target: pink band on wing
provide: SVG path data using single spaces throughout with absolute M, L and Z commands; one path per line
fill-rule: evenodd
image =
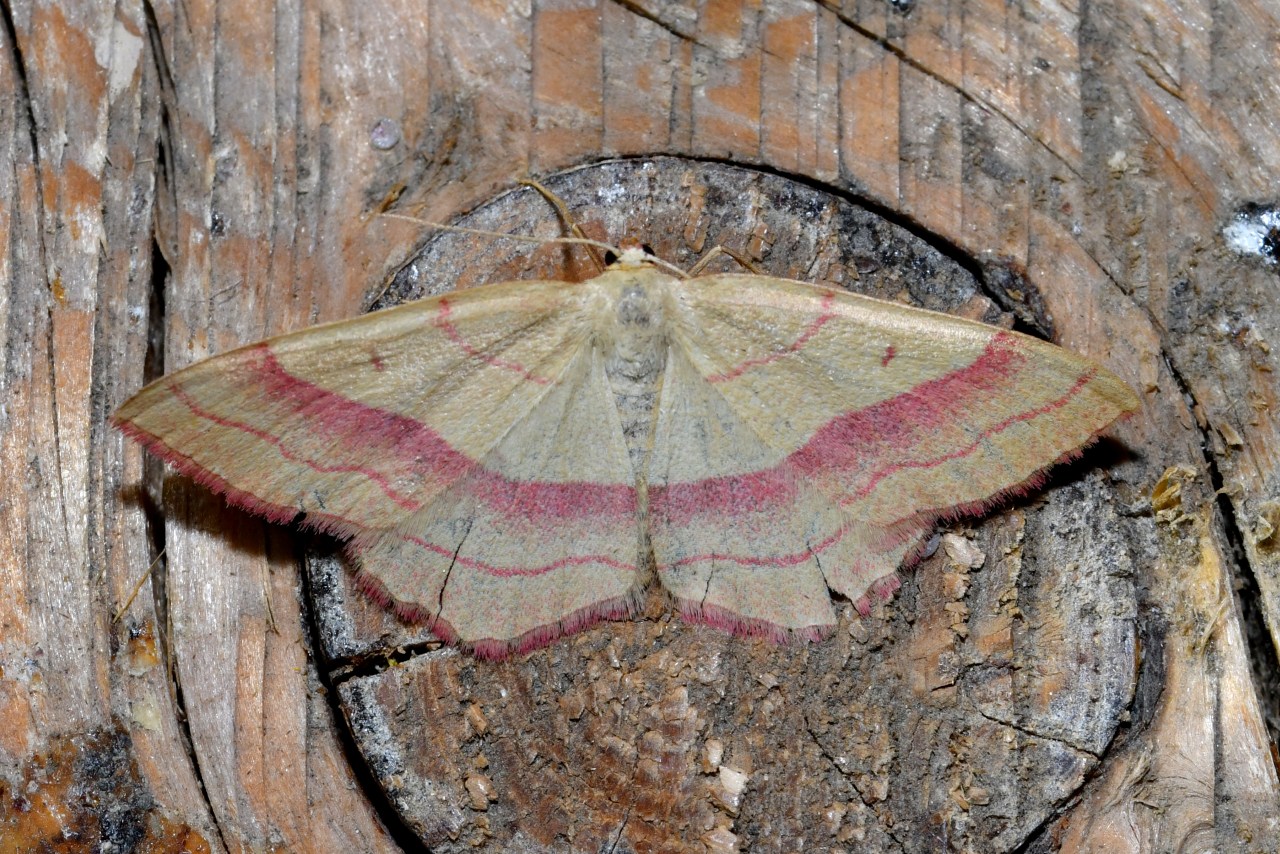
M 418 509 L 419 504 L 407 496 L 394 489 L 384 475 L 365 466 L 328 464 L 297 454 L 278 437 L 245 422 L 220 416 L 200 406 L 176 381 L 171 388 L 173 395 L 184 404 L 193 416 L 210 422 L 224 428 L 241 431 L 274 446 L 283 458 L 292 463 L 304 466 L 322 474 L 347 473 L 359 474 L 373 481 L 391 501 L 410 511 Z
M 499 566 L 476 559 L 457 555 L 454 549 L 446 548 L 419 537 L 410 535 L 401 535 L 401 538 L 433 553 L 448 557 L 465 567 L 498 577 L 530 577 L 542 575 L 568 566 L 601 565 L 623 571 L 636 571 L 636 565 L 619 561 L 606 555 L 571 555 L 546 564 L 528 567 L 514 566 Z
M 250 371 L 265 395 L 310 426 L 313 440 L 326 449 L 328 463 L 298 452 L 279 437 L 253 425 L 219 416 L 198 405 L 176 384 L 174 391 L 194 415 L 226 428 L 243 431 L 276 447 L 284 458 L 322 473 L 349 472 L 364 475 L 395 503 L 412 511 L 422 505 L 413 495 L 405 495 L 391 486 L 397 477 L 424 477 L 438 484 L 457 484 L 499 515 L 538 523 L 585 517 L 618 518 L 633 517 L 638 509 L 633 485 L 578 482 L 515 481 L 494 473 L 454 448 L 431 427 L 411 418 L 361 403 L 296 376 L 284 368 L 265 343 L 246 354 L 245 371 Z M 334 459 L 377 460 L 377 466 L 335 463 Z
M 874 490 L 883 479 L 901 470 L 930 468 L 967 456 L 975 451 L 983 441 L 1002 432 L 1015 424 L 1033 420 L 1063 407 L 1074 397 L 1094 378 L 1096 371 L 1090 370 L 1079 377 L 1069 390 L 1059 398 L 1045 405 L 1011 416 L 981 432 L 971 444 L 948 454 L 926 460 L 907 461 L 887 466 L 875 472 L 865 485 L 842 500 L 841 504 L 848 504 L 861 499 Z
M 807 562 L 810 558 L 827 549 L 844 538 L 851 529 L 855 527 L 855 523 L 847 523 L 817 545 L 800 551 L 785 555 L 762 556 L 750 555 L 738 555 L 726 553 L 708 553 L 683 557 L 657 568 L 660 572 L 695 563 L 712 561 L 732 563 L 748 566 L 777 567 L 795 566 Z
M 848 472 L 871 471 L 865 477 L 872 486 L 894 471 L 907 467 L 927 467 L 972 454 L 985 439 L 1023 420 L 1029 420 L 1063 405 L 1082 388 L 1093 374 L 1084 375 L 1060 400 L 1006 419 L 987 429 L 978 439 L 964 449 L 928 460 L 875 463 L 889 452 L 908 453 L 922 448 L 921 435 L 936 431 L 955 420 L 955 410 L 999 390 L 1018 370 L 1025 359 L 1012 336 L 998 333 L 973 363 L 878 403 L 836 417 L 815 432 L 811 440 L 776 466 L 758 472 L 652 487 L 650 503 L 654 517 L 669 525 L 681 525 L 703 515 L 768 511 L 770 507 L 792 501 L 801 482 L 819 473 L 840 470 Z M 857 495 L 865 495 L 871 487 L 862 486 Z

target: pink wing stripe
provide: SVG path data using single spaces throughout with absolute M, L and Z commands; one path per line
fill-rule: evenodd
M 902 470 L 930 468 L 967 456 L 975 451 L 984 440 L 1005 430 L 1017 423 L 1029 421 L 1063 407 L 1086 385 L 1096 376 L 1096 369 L 1092 369 L 1081 375 L 1067 392 L 1059 398 L 1045 405 L 1014 415 L 985 430 L 969 445 L 951 453 L 927 460 L 915 460 L 892 464 L 877 471 L 865 485 L 854 493 L 842 500 L 841 504 L 847 504 L 865 497 L 884 479 Z
M 478 359 L 494 367 L 519 373 L 524 379 L 540 385 L 548 385 L 552 380 L 536 374 L 517 362 L 503 360 L 488 354 L 476 348 L 465 339 L 448 319 L 453 311 L 448 300 L 441 298 L 439 302 L 440 309 L 433 323 L 444 332 L 448 338 L 470 357 Z
M 709 376 L 705 379 L 711 383 L 719 383 L 734 379 L 753 368 L 769 364 L 802 349 L 807 343 L 834 315 L 830 308 L 834 301 L 834 293 L 828 291 L 822 301 L 823 313 L 809 324 L 801 334 L 787 347 L 764 356 L 746 360 L 726 372 Z
M 288 372 L 265 346 L 259 372 L 268 391 L 281 402 L 287 402 L 317 427 L 359 454 L 365 436 L 393 437 L 391 448 L 378 441 L 369 452 L 394 458 L 388 461 L 411 474 L 420 473 L 444 483 L 451 483 L 466 473 L 470 492 L 500 515 L 533 520 L 552 520 L 590 516 L 614 518 L 633 517 L 638 509 L 633 485 L 583 482 L 514 481 L 487 470 L 454 448 L 429 426 L 413 419 L 363 404 L 319 387 Z
M 741 565 L 777 567 L 794 566 L 805 562 L 815 555 L 829 548 L 841 540 L 854 526 L 854 522 L 843 526 L 820 543 L 815 546 L 793 554 L 767 557 L 718 553 L 709 553 L 684 557 L 659 567 L 659 572 L 694 563 L 710 561 L 730 562 Z
M 822 471 L 843 470 L 854 472 L 889 451 L 909 452 L 917 447 L 919 437 L 954 421 L 954 408 L 996 390 L 1019 369 L 1024 360 L 1013 337 L 1002 334 L 995 336 L 982 355 L 971 364 L 877 404 L 840 415 L 819 429 L 808 443 L 772 468 L 746 474 L 652 487 L 651 502 L 652 514 L 670 525 L 682 525 L 697 517 L 755 510 L 760 511 L 791 501 L 795 493 L 798 480 Z M 871 472 L 855 496 L 863 497 L 880 481 L 900 468 L 934 466 L 971 454 L 984 440 L 1019 422 L 1032 419 L 1065 405 L 1093 376 L 1086 373 L 1058 400 L 1006 419 L 987 429 L 969 446 L 934 459 L 891 463 Z
M 580 555 L 568 556 L 541 566 L 525 567 L 514 566 L 502 567 L 472 558 L 456 556 L 454 550 L 448 549 L 418 537 L 409 535 L 401 535 L 403 539 L 431 552 L 454 559 L 460 565 L 497 577 L 530 577 L 542 575 L 568 566 L 591 565 L 604 565 L 616 569 L 627 571 L 636 571 L 636 565 L 622 562 L 605 555 Z
M 381 468 L 323 463 L 288 449 L 281 439 L 251 425 L 216 415 L 199 407 L 175 386 L 175 392 L 196 416 L 269 442 L 287 459 L 322 473 L 349 472 L 365 476 L 393 501 L 411 511 L 421 508 L 421 501 L 396 491 L 391 485 L 397 472 L 412 479 L 421 476 L 437 484 L 450 484 L 467 474 L 469 492 L 499 515 L 538 522 L 584 517 L 627 518 L 638 512 L 635 491 L 631 485 L 578 482 L 513 481 L 487 470 L 454 448 L 428 426 L 413 419 L 363 404 L 315 385 L 286 371 L 265 343 L 253 349 L 244 366 L 268 397 L 310 425 L 313 434 L 307 443 L 326 448 L 329 456 L 378 460 Z
M 223 427 L 247 433 L 274 446 L 283 458 L 323 474 L 340 473 L 358 473 L 374 481 L 390 500 L 410 511 L 418 509 L 420 504 L 393 489 L 385 476 L 378 472 L 364 467 L 351 465 L 328 465 L 296 454 L 277 437 L 265 431 L 243 422 L 223 417 L 201 407 L 191 397 L 178 383 L 174 383 L 171 390 L 193 415 Z

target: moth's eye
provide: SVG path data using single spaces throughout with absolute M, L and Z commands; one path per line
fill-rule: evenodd
M 656 257 L 656 253 L 652 247 L 648 244 L 641 244 L 641 248 L 643 252 L 647 255 Z
M 617 254 L 611 250 L 606 250 L 604 257 L 605 265 L 610 266 L 617 262 L 618 258 Z

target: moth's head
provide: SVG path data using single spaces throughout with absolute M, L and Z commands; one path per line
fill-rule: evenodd
M 626 238 L 618 243 L 618 253 L 611 250 L 605 253 L 605 262 L 608 269 L 621 269 L 657 266 L 659 262 L 651 247 L 634 238 Z

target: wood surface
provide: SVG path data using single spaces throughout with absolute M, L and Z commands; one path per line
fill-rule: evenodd
M 1272 4 L 1053 4 L 830 2 L 417 3 L 14 3 L 5 8 L 0 219 L 0 721 L 0 851 L 57 840 L 158 850 L 546 850 L 808 850 L 1269 851 L 1280 847 L 1280 793 L 1273 756 L 1280 607 L 1275 349 L 1280 343 L 1274 259 L 1238 253 L 1222 234 L 1244 206 L 1274 203 L 1280 21 Z M 973 279 L 955 308 L 1050 332 L 1057 343 L 1105 362 L 1137 389 L 1145 407 L 1038 496 L 973 525 L 958 525 L 895 601 L 864 622 L 849 617 L 829 644 L 783 650 L 681 625 L 658 610 L 503 665 L 484 665 L 403 635 L 342 593 L 344 570 L 315 558 L 304 580 L 297 532 L 256 522 L 160 467 L 104 425 L 107 415 L 149 377 L 266 335 L 361 312 L 392 284 L 426 240 L 422 226 L 378 215 L 391 208 L 442 221 L 479 206 L 520 179 L 612 158 L 659 155 L 753 167 L 884 215 Z M 689 243 L 687 210 L 658 217 L 584 215 L 611 232 L 646 223 Z M 791 264 L 767 232 L 736 235 L 768 263 Z M 513 249 L 453 241 L 468 258 Z M 388 662 L 369 640 L 407 645 Z

